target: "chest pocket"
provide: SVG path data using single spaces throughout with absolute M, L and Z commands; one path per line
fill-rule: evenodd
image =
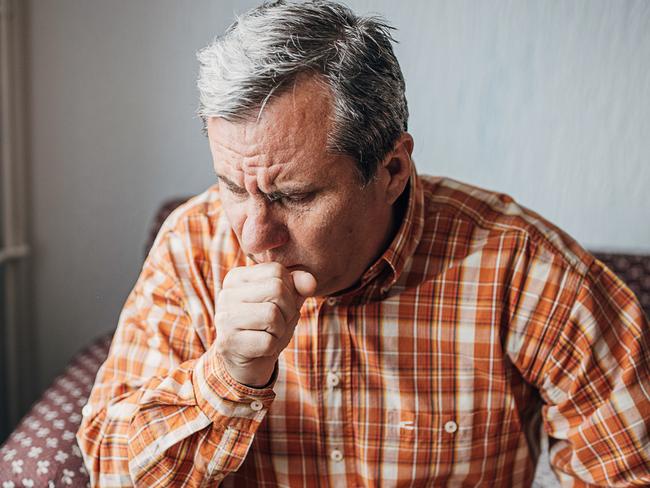
M 382 483 L 391 484 L 412 483 L 430 485 L 467 482 L 472 479 L 471 473 L 483 473 L 482 480 L 491 480 L 489 474 L 500 464 L 496 461 L 503 456 L 515 456 L 518 436 L 507 435 L 520 428 L 515 414 L 508 409 L 480 410 L 468 412 L 427 412 L 394 409 L 384 413 L 385 423 L 375 432 L 366 437 L 376 439 L 375 443 L 367 443 L 368 449 L 363 456 L 367 462 L 377 462 L 374 468 Z M 364 445 L 364 439 L 358 439 L 357 446 Z
M 403 410 L 387 410 L 384 415 L 386 420 L 381 428 L 383 432 L 376 434 L 377 444 L 368 446 L 368 455 L 372 457 L 374 448 L 376 448 L 374 455 L 379 457 L 384 481 L 388 482 L 394 476 L 400 481 L 430 480 L 433 473 L 430 467 L 434 465 L 444 465 L 454 460 L 451 456 L 454 444 L 454 436 L 457 430 L 457 424 L 452 420 L 430 412 Z

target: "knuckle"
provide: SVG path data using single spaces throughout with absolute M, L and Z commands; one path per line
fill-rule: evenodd
M 265 309 L 264 314 L 265 322 L 269 324 L 273 324 L 277 322 L 281 318 L 281 314 L 279 308 L 275 303 L 271 302 L 267 302 L 265 305 Z
M 279 297 L 283 295 L 284 291 L 284 285 L 283 281 L 278 278 L 274 278 L 272 282 L 270 284 L 270 291 L 274 298 L 275 297 Z
M 284 274 L 284 267 L 280 264 L 278 263 L 272 262 L 268 264 L 273 277 L 278 278 L 282 278 Z
M 222 288 L 225 288 L 233 285 L 233 283 L 237 281 L 241 272 L 242 267 L 238 267 L 230 269 L 224 278 L 222 284 Z
M 215 329 L 224 331 L 228 329 L 228 325 L 231 318 L 229 313 L 223 310 L 215 312 L 214 322 L 215 324 Z

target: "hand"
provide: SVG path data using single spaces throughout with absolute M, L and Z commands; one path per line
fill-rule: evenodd
M 250 387 L 262 387 L 270 381 L 279 354 L 288 345 L 300 316 L 300 309 L 306 297 L 311 296 L 316 290 L 316 280 L 310 273 L 303 271 L 290 271 L 278 263 L 265 263 L 246 267 L 233 268 L 224 279 L 222 289 L 217 300 L 215 317 L 216 331 L 215 351 L 222 356 L 229 374 L 237 381 Z

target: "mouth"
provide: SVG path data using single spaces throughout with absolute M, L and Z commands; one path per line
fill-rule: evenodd
M 247 257 L 256 264 L 263 264 L 267 262 L 276 262 L 280 264 L 286 268 L 287 270 L 292 271 L 300 270 L 307 271 L 307 269 L 304 265 L 298 264 L 291 265 L 287 265 L 279 261 L 275 261 L 271 260 L 267 261 L 261 261 L 257 259 L 251 254 L 247 254 Z

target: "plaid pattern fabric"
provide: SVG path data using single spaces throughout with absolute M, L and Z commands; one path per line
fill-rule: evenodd
M 270 388 L 252 389 L 233 381 L 211 348 L 214 341 L 214 303 L 224 276 L 232 267 L 251 264 L 241 251 L 221 209 L 216 185 L 176 209 L 164 223 L 122 312 L 108 358 L 99 371 L 77 437 L 93 484 L 101 486 L 292 486 L 530 486 L 537 457 L 541 422 L 551 437 L 551 464 L 565 486 L 650 485 L 650 328 L 636 298 L 612 272 L 560 230 L 505 195 L 493 193 L 449 179 L 417 176 L 413 169 L 404 221 L 392 244 L 349 293 L 334 297 L 310 298 L 305 302 L 293 339 L 280 356 L 276 380 Z

